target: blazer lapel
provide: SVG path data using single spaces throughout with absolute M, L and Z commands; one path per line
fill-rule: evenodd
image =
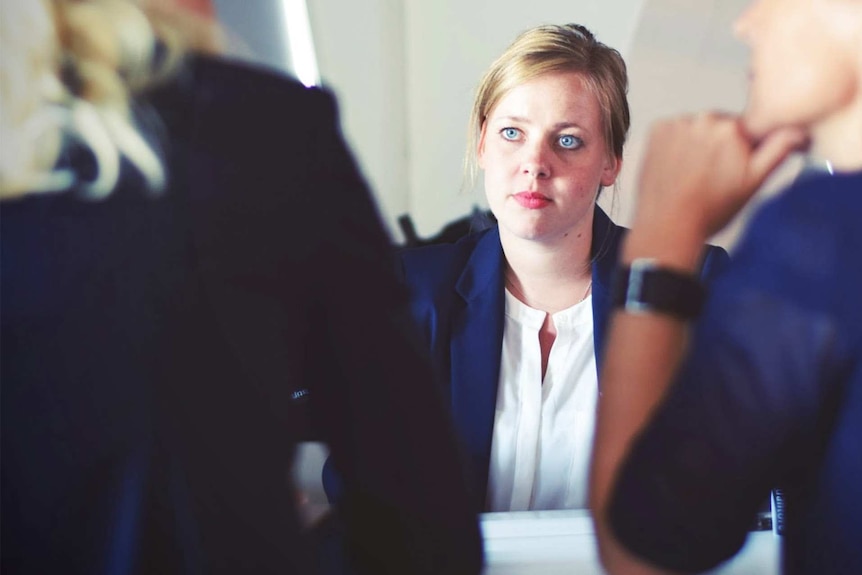
M 452 320 L 451 355 L 451 406 L 455 425 L 469 456 L 477 511 L 484 511 L 500 364 L 505 308 L 503 286 L 504 261 L 498 228 L 493 228 L 478 242 L 455 286 L 456 291 L 461 298 L 463 307 L 454 309 Z
M 622 238 L 624 234 L 624 228 L 615 225 L 610 218 L 596 205 L 593 222 L 592 253 L 592 296 L 594 331 L 594 342 L 597 366 L 600 370 L 606 328 L 610 310 L 610 300 L 613 277 Z
M 477 511 L 484 511 L 485 506 L 502 345 L 505 305 L 503 282 L 505 263 L 499 237 L 499 230 L 495 226 L 477 243 L 455 286 L 463 307 L 454 306 L 452 321 L 451 350 L 451 405 L 454 424 L 467 452 Z M 593 304 L 594 337 L 597 361 L 600 360 L 610 305 L 610 289 L 624 228 L 615 225 L 601 209 L 596 207 L 593 224 L 592 252 Z

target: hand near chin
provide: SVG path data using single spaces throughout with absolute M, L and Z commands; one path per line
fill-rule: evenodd
M 799 129 L 776 130 L 757 143 L 746 133 L 739 116 L 714 113 L 696 115 L 660 121 L 653 127 L 641 168 L 638 206 L 635 226 L 662 226 L 666 232 L 681 226 L 695 239 L 703 241 L 723 228 L 754 194 L 766 178 L 791 152 L 804 144 L 806 137 Z

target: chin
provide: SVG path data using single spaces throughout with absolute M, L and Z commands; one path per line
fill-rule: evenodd
M 758 112 L 757 108 L 747 107 L 742 117 L 742 123 L 746 133 L 751 140 L 758 141 L 762 139 L 772 131 L 780 127 L 777 123 L 773 121 L 766 115 Z
M 505 228 L 506 232 L 511 236 L 526 240 L 537 240 L 543 237 L 545 233 L 541 226 L 536 225 L 531 222 L 517 221 L 500 222 L 502 228 Z
M 760 101 L 755 97 L 750 97 L 742 116 L 742 124 L 746 133 L 752 141 L 758 142 L 776 130 L 787 128 L 798 128 L 806 131 L 810 130 L 812 124 L 816 122 L 816 108 L 812 106 L 794 105 L 777 97 L 767 98 Z
M 758 89 L 757 85 L 750 85 L 746 105 L 742 114 L 742 125 L 752 141 L 760 141 L 770 133 L 787 125 L 786 111 L 786 102 L 778 95 L 774 91 Z
M 525 240 L 536 240 L 541 238 L 543 234 L 537 229 L 524 226 L 510 226 L 508 229 L 510 235 Z

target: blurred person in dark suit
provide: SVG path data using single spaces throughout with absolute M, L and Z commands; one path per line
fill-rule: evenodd
M 299 430 L 292 395 L 309 387 L 311 416 L 345 481 L 343 520 L 349 561 L 361 573 L 478 573 L 482 560 L 480 539 L 446 412 L 404 313 L 405 296 L 391 273 L 390 245 L 368 191 L 340 135 L 333 97 L 280 75 L 204 56 L 181 44 L 190 37 L 162 1 L 156 13 L 121 0 L 65 1 L 4 0 L 0 20 L 0 137 L 2 360 L 2 573 L 305 573 L 317 570 L 310 537 L 302 532 L 289 472 Z

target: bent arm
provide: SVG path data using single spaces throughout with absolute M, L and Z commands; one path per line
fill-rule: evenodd
M 622 547 L 613 535 L 607 520 L 607 508 L 618 468 L 628 452 L 632 442 L 662 399 L 685 351 L 688 329 L 686 322 L 667 315 L 645 313 L 639 315 L 617 312 L 612 316 L 606 353 L 591 475 L 591 501 L 602 562 L 610 573 L 641 574 L 670 573 L 645 562 Z M 640 257 L 654 258 L 660 265 L 695 274 L 704 238 L 692 233 L 687 240 L 668 243 L 657 237 L 633 230 L 626 239 L 620 261 L 625 266 Z
M 623 266 L 642 256 L 654 259 L 661 266 L 694 275 L 706 239 L 722 228 L 745 204 L 766 177 L 801 140 L 796 133 L 776 134 L 756 147 L 750 143 L 736 118 L 714 114 L 662 122 L 653 130 L 641 174 L 639 203 L 634 225 L 624 245 L 621 258 Z M 632 445 L 665 397 L 686 350 L 689 325 L 678 319 L 657 313 L 631 313 L 617 310 L 612 316 L 603 368 L 595 445 L 590 479 L 591 499 L 601 559 L 610 573 L 666 573 L 623 547 L 609 527 L 608 510 L 621 467 L 630 453 Z

